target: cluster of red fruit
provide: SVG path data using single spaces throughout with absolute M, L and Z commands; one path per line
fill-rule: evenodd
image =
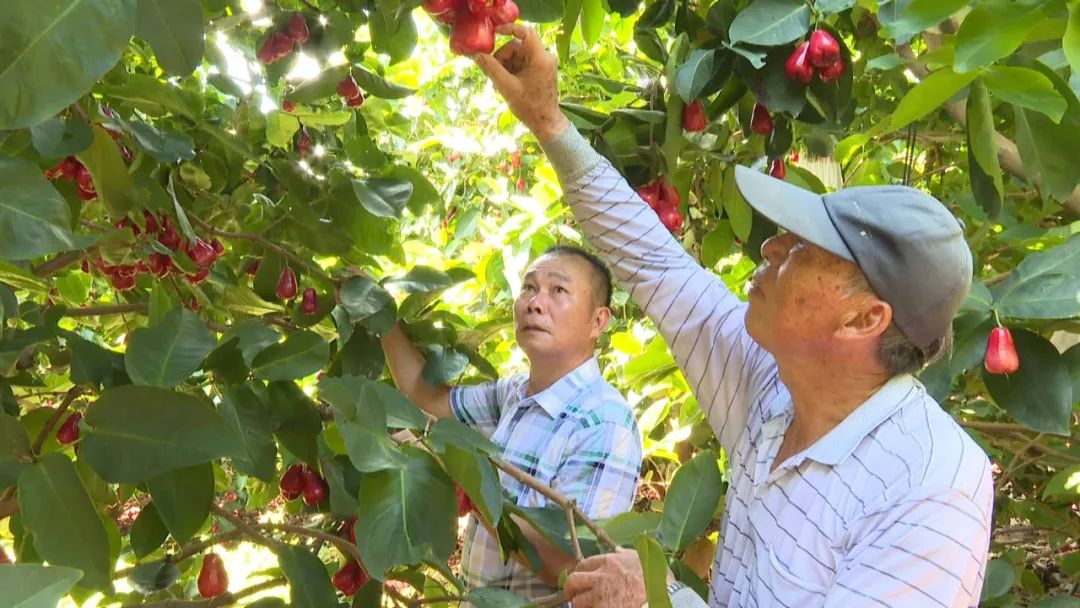
M 301 13 L 295 13 L 284 30 L 272 33 L 264 42 L 257 52 L 257 58 L 264 64 L 271 64 L 284 58 L 293 51 L 295 46 L 306 43 L 309 38 L 309 30 L 305 19 Z
M 663 175 L 652 182 L 636 189 L 637 194 L 656 212 L 662 223 L 670 232 L 675 233 L 681 229 L 684 219 L 677 207 L 681 203 L 681 199 L 677 191 Z
M 704 104 L 700 99 L 695 99 L 685 106 L 683 112 L 683 127 L 686 132 L 699 132 L 705 130 L 708 122 Z
M 82 414 L 78 412 L 73 412 L 60 426 L 56 432 L 56 438 L 59 443 L 63 445 L 70 445 L 79 439 L 80 435 L 79 423 L 82 418 Z
M 56 165 L 45 172 L 45 177 L 50 180 L 62 179 L 71 181 L 75 181 L 79 198 L 85 201 L 90 201 L 97 197 L 96 189 L 88 170 L 75 156 L 68 156 Z
M 225 594 L 228 590 L 229 579 L 222 560 L 218 554 L 211 552 L 204 556 L 197 580 L 197 584 L 200 595 L 205 598 L 214 598 Z
M 218 238 L 207 241 L 197 237 L 194 242 L 181 237 L 170 216 L 163 214 L 157 216 L 144 209 L 143 214 L 146 230 L 145 235 L 154 237 L 162 246 L 174 251 L 182 250 L 197 268 L 196 274 L 184 274 L 187 281 L 193 284 L 200 284 L 208 277 L 212 267 L 224 252 L 224 246 Z M 163 278 L 174 272 L 181 272 L 174 264 L 170 255 L 154 251 L 149 256 L 148 261 L 141 260 L 134 264 L 109 265 L 99 256 L 94 264 L 99 271 L 109 276 L 114 288 L 123 291 L 134 288 L 137 274 L 153 274 L 159 278 Z M 145 233 L 129 217 L 125 216 L 115 223 L 116 227 L 129 227 L 137 238 Z M 82 266 L 83 271 L 89 273 L 91 268 L 85 259 Z
M 751 130 L 755 133 L 767 136 L 772 133 L 774 126 L 772 118 L 767 109 L 760 102 L 755 104 L 751 120 Z M 784 179 L 786 176 L 786 166 L 781 158 L 773 158 L 770 169 L 770 175 L 778 179 Z
M 282 497 L 288 501 L 294 500 L 302 495 L 304 503 L 313 507 L 317 505 L 327 497 L 328 491 L 328 485 L 324 478 L 316 471 L 307 465 L 294 464 L 290 466 L 282 476 L 279 482 L 279 490 Z
M 451 26 L 450 45 L 452 52 L 459 55 L 469 55 L 477 53 L 490 53 L 494 50 L 495 38 L 495 28 L 500 25 L 515 22 L 520 16 L 520 10 L 514 0 L 423 0 L 424 9 L 437 20 Z
M 283 300 L 291 300 L 296 297 L 298 290 L 297 277 L 295 271 L 287 265 L 280 273 L 275 292 L 277 297 Z M 308 315 L 317 313 L 319 304 L 318 296 L 314 288 L 309 287 L 304 289 L 301 301 L 301 312 Z M 257 259 L 250 262 L 246 270 L 247 274 L 254 276 L 258 271 L 261 261 Z
M 345 99 L 348 107 L 359 107 L 364 103 L 365 99 L 359 86 L 351 74 L 343 78 L 338 84 L 336 88 L 338 94 Z
M 458 517 L 462 517 L 471 513 L 474 508 L 474 505 L 469 497 L 462 487 L 458 486 L 455 486 Z
M 524 192 L 527 187 L 526 181 L 524 175 L 520 173 L 522 162 L 521 154 L 520 150 L 513 150 L 510 155 L 510 159 L 501 163 L 498 168 L 500 172 L 504 173 L 512 177 L 514 172 L 519 172 L 515 187 L 518 192 Z
M 989 373 L 997 375 L 1014 373 L 1019 369 L 1020 363 L 1012 335 L 1008 328 L 1002 327 L 994 327 L 989 336 L 984 361 L 985 368 Z
M 791 80 L 806 85 L 810 83 L 817 73 L 823 82 L 830 82 L 840 77 L 845 71 L 845 64 L 841 58 L 840 47 L 839 43 L 834 36 L 827 31 L 819 29 L 813 32 L 808 41 L 802 43 L 793 51 L 785 63 L 785 74 Z

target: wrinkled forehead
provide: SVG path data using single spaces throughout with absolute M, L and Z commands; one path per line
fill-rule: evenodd
M 559 279 L 572 282 L 587 280 L 587 273 L 588 269 L 584 261 L 573 255 L 562 255 L 555 253 L 549 253 L 541 256 L 532 262 L 527 269 L 524 278 L 551 279 Z

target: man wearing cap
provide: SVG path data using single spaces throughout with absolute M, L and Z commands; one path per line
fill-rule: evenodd
M 850 188 L 822 197 L 740 166 L 736 171 L 737 187 L 756 210 L 786 230 L 762 244 L 763 263 L 754 275 L 745 304 L 728 291 L 722 281 L 689 256 L 612 165 L 589 146 L 558 109 L 556 61 L 531 29 L 517 23 L 498 30 L 515 37 L 492 56 L 474 56 L 518 118 L 537 136 L 557 173 L 576 218 L 617 279 L 656 324 L 676 358 L 732 465 L 719 544 L 713 567 L 707 606 L 928 606 L 965 607 L 978 605 L 990 538 L 993 485 L 987 456 L 911 375 L 949 348 L 951 321 L 969 291 L 973 263 L 959 223 L 940 202 L 914 189 L 898 186 Z M 635 551 L 624 550 L 583 560 L 563 587 L 574 608 L 637 608 L 646 602 L 642 569 Z M 669 574 L 669 595 L 676 608 L 707 605 Z

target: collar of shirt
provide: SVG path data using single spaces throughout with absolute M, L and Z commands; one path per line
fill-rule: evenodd
M 567 405 L 572 402 L 575 396 L 602 378 L 597 358 L 593 356 L 542 391 L 530 397 L 525 394 L 527 387 L 527 376 L 520 388 L 523 400 L 531 398 L 552 418 L 558 416 Z
M 843 420 L 843 421 L 803 452 L 802 458 L 791 464 L 796 466 L 805 459 L 810 459 L 828 466 L 836 466 L 850 455 L 865 437 L 908 402 L 912 393 L 916 388 L 916 381 L 911 375 L 900 375 L 891 379 Z M 789 398 L 783 411 L 776 414 L 790 416 L 792 403 Z

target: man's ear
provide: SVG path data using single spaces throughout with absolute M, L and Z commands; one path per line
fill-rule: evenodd
M 612 312 L 610 308 L 606 306 L 602 306 L 595 309 L 593 314 L 592 331 L 591 333 L 594 340 L 598 340 L 600 335 L 607 329 L 612 317 Z
M 869 297 L 844 313 L 838 332 L 841 337 L 852 338 L 873 338 L 882 335 L 892 322 L 892 309 L 888 303 L 875 297 Z

